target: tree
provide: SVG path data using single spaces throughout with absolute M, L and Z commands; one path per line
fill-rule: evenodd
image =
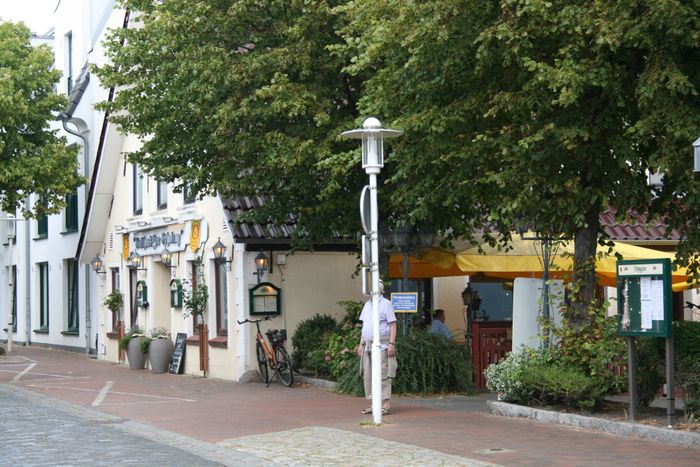
M 66 139 L 57 135 L 57 131 L 49 129 L 49 123 L 67 103 L 65 98 L 56 94 L 54 88 L 60 77 L 60 72 L 53 69 L 53 51 L 47 46 L 32 47 L 30 43 L 30 30 L 22 24 L 3 22 L 0 26 L 0 126 L 0 207 L 3 211 L 13 213 L 20 207 L 26 217 L 39 216 L 60 211 L 65 205 L 65 196 L 74 192 L 75 188 L 83 183 L 83 178 L 78 175 L 77 146 L 68 145 Z M 22 202 L 31 192 L 39 195 L 35 204 L 27 208 Z
M 344 9 L 353 21 L 344 30 L 347 52 L 359 56 L 348 71 L 369 74 L 360 103 L 361 112 L 382 115 L 406 133 L 394 147 L 391 183 L 396 186 L 395 207 L 409 208 L 407 216 L 452 228 L 455 235 L 469 235 L 477 225 L 494 224 L 503 243 L 517 224 L 525 221 L 552 235 L 563 235 L 575 240 L 574 266 L 575 310 L 580 319 L 594 299 L 595 280 L 593 261 L 598 241 L 602 241 L 599 214 L 610 205 L 623 217 L 634 209 L 663 217 L 688 235 L 680 251 L 699 251 L 700 242 L 693 230 L 700 214 L 700 184 L 692 178 L 690 144 L 700 134 L 699 67 L 696 57 L 700 49 L 700 10 L 697 2 L 666 2 L 635 0 L 600 2 L 561 0 L 503 0 L 377 1 L 357 0 Z M 654 191 L 647 184 L 648 173 L 664 173 L 664 186 Z
M 343 57 L 328 52 L 327 46 L 342 42 L 336 31 L 340 19 L 332 13 L 330 2 L 229 0 L 208 1 L 170 0 L 164 3 L 147 0 L 124 0 L 121 5 L 133 12 L 132 27 L 113 31 L 105 47 L 114 65 L 95 69 L 104 84 L 119 88 L 114 101 L 102 104 L 122 131 L 143 137 L 143 148 L 129 155 L 129 161 L 140 164 L 149 175 L 176 184 L 176 190 L 187 184 L 199 195 L 219 193 L 224 196 L 263 196 L 264 205 L 247 215 L 255 220 L 282 224 L 294 220 L 296 242 L 309 242 L 349 230 L 348 212 L 354 214 L 352 231 L 358 230 L 357 195 L 363 185 L 356 143 L 342 141 L 339 133 L 356 126 L 356 101 L 362 78 L 342 73 Z

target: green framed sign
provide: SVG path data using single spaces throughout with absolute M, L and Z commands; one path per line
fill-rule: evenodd
M 667 338 L 671 337 L 672 327 L 672 299 L 671 276 L 671 259 L 651 259 L 647 260 L 618 260 L 617 265 L 618 328 L 618 336 L 647 336 Z
M 249 289 L 249 309 L 251 315 L 277 315 L 281 313 L 281 289 L 268 282 L 263 282 Z
M 182 289 L 182 285 L 181 280 L 177 279 L 172 279 L 170 283 L 170 306 L 173 308 L 182 308 L 183 294 Z
M 136 307 L 148 307 L 148 295 L 147 291 L 148 289 L 145 281 L 137 281 L 136 288 Z

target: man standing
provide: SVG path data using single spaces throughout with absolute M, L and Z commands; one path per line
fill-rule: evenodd
M 449 340 L 453 337 L 448 327 L 444 324 L 446 319 L 444 310 L 442 309 L 435 310 L 435 315 L 428 333 L 440 335 L 444 337 Z
M 387 415 L 391 413 L 390 400 L 392 389 L 392 381 L 395 376 L 397 367 L 395 353 L 396 331 L 396 317 L 391 302 L 380 294 L 379 301 L 379 314 L 382 385 L 382 414 Z M 364 383 L 366 399 L 372 400 L 372 379 L 371 356 L 373 331 L 372 314 L 372 303 L 370 298 L 365 304 L 359 318 L 362 322 L 361 341 L 357 348 L 357 352 L 361 359 L 361 367 Z M 373 408 L 369 407 L 361 412 L 364 414 L 371 414 Z M 380 280 L 379 292 L 383 295 L 383 284 Z

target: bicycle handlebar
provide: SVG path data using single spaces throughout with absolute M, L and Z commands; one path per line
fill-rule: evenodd
M 253 320 L 247 319 L 243 321 L 237 321 L 238 324 L 252 323 L 255 324 L 260 323 L 260 322 L 272 319 L 269 315 L 265 317 L 257 320 Z

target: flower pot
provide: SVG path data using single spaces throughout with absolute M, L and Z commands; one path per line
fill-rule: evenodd
M 126 351 L 130 369 L 144 369 L 146 362 L 146 354 L 142 353 L 140 347 L 140 343 L 143 337 L 135 337 L 130 339 Z
M 169 339 L 155 339 L 150 342 L 148 355 L 151 368 L 154 373 L 164 373 L 167 371 L 170 364 L 173 350 L 173 342 Z

